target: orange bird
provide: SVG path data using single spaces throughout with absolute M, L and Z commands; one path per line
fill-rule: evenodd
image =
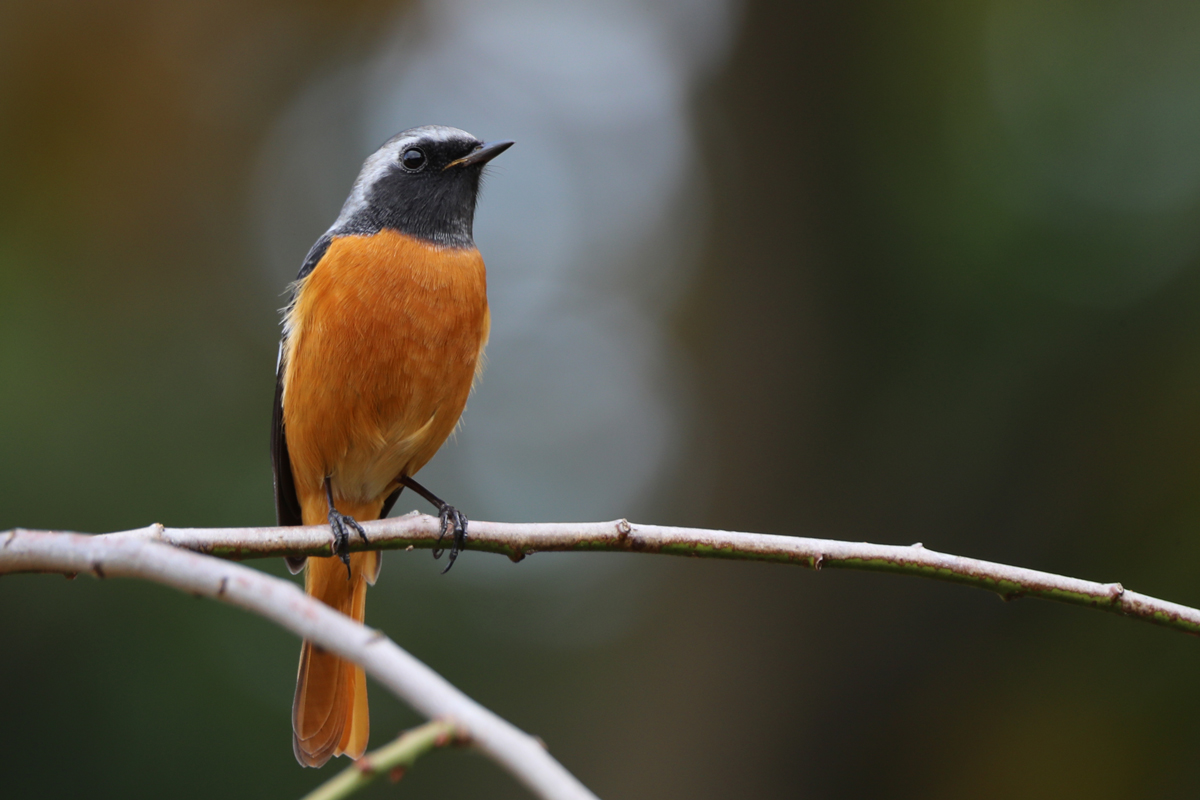
M 293 298 L 284 313 L 272 426 L 272 446 L 277 514 L 279 525 L 330 525 L 335 556 L 287 559 L 293 574 L 306 567 L 305 592 L 357 620 L 364 620 L 366 586 L 379 576 L 381 552 L 347 552 L 351 530 L 366 538 L 358 521 L 384 518 L 406 486 L 437 507 L 444 533 L 453 532 L 447 571 L 466 541 L 467 518 L 412 479 L 456 427 L 481 364 L 490 325 L 484 264 L 472 238 L 473 219 L 483 166 L 513 142 L 484 143 L 462 130 L 428 125 L 399 133 L 367 159 L 338 218 L 310 251 L 293 286 Z M 294 753 L 303 766 L 322 766 L 333 755 L 362 756 L 368 742 L 369 722 L 364 670 L 306 642 L 302 645 L 292 717 Z

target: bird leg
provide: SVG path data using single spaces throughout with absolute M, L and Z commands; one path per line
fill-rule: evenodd
M 328 521 L 334 540 L 332 550 L 334 555 L 338 556 L 346 566 L 349 580 L 351 574 L 349 552 L 349 529 L 353 528 L 365 542 L 369 542 L 364 530 L 361 526 L 353 517 L 342 514 L 336 510 L 333 500 L 330 475 L 325 477 L 325 485 L 328 507 Z
M 440 558 L 443 551 L 441 543 L 448 530 L 453 529 L 453 538 L 449 553 L 448 563 L 442 574 L 448 572 L 458 555 L 465 547 L 467 536 L 468 518 L 454 507 L 446 503 L 410 477 L 403 476 L 397 480 L 403 486 L 408 487 L 428 501 L 438 510 L 441 523 L 439 537 L 433 551 L 434 559 Z

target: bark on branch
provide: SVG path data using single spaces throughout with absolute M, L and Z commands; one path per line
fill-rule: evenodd
M 306 796 L 301 800 L 343 800 L 371 783 L 381 774 L 387 774 L 393 782 L 397 782 L 419 757 L 435 748 L 454 743 L 463 743 L 453 725 L 444 721 L 436 720 L 405 732 L 388 745 L 366 754 Z
M 832 568 L 891 572 L 968 585 L 996 592 L 1006 600 L 1027 596 L 1095 608 L 1200 635 L 1200 610 L 1125 589 L 1120 583 L 1101 583 L 991 562 L 936 552 L 916 544 L 909 546 L 882 545 L 811 538 L 636 524 L 619 520 L 593 523 L 504 523 L 471 521 L 466 549 L 503 554 L 516 561 L 538 552 L 598 551 L 651 553 L 680 556 L 759 561 L 797 565 L 817 570 Z M 331 538 L 327 527 L 177 529 L 154 525 L 142 529 L 103 536 L 107 539 L 151 540 L 233 560 L 290 555 L 330 555 Z M 434 517 L 412 513 L 405 516 L 363 523 L 369 543 L 352 536 L 350 549 L 432 549 L 438 541 L 439 521 Z M 10 534 L 0 534 L 0 572 L 4 572 L 3 539 Z
M 428 718 L 443 720 L 544 800 L 598 800 L 545 750 L 540 742 L 476 703 L 379 631 L 362 625 L 304 593 L 296 584 L 244 566 L 164 544 L 148 530 L 134 535 L 87 535 L 14 530 L 0 535 L 0 575 L 17 572 L 90 573 L 98 578 L 133 577 L 165 584 L 193 594 L 222 600 L 262 616 L 340 656 L 357 663 L 399 697 Z

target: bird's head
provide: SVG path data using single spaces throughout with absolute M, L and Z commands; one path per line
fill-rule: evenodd
M 445 126 L 424 126 L 404 131 L 391 138 L 366 160 L 340 215 L 330 233 L 334 235 L 369 234 L 388 228 L 444 246 L 460 247 L 473 246 L 472 231 L 474 211 L 483 168 L 488 162 L 511 146 L 511 141 L 483 142 L 463 130 Z

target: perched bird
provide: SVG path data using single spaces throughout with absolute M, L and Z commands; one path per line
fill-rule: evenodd
M 339 217 L 307 254 L 284 314 L 272 424 L 272 448 L 277 516 L 280 525 L 330 524 L 334 557 L 306 559 L 305 592 L 362 622 L 367 584 L 374 584 L 380 570 L 381 552 L 347 552 L 351 530 L 366 539 L 357 521 L 384 518 L 405 486 L 412 489 L 438 508 L 444 534 L 453 532 L 447 570 L 466 541 L 467 518 L 412 479 L 455 429 L 480 366 L 490 324 L 484 264 L 471 234 L 483 166 L 513 144 L 508 141 L 485 143 L 457 128 L 427 125 L 397 134 L 366 160 Z M 367 745 L 369 722 L 364 670 L 304 641 L 302 647 L 292 716 L 294 753 L 303 766 L 321 766 L 333 755 L 361 756 Z M 305 558 L 287 560 L 294 574 L 305 568 Z

